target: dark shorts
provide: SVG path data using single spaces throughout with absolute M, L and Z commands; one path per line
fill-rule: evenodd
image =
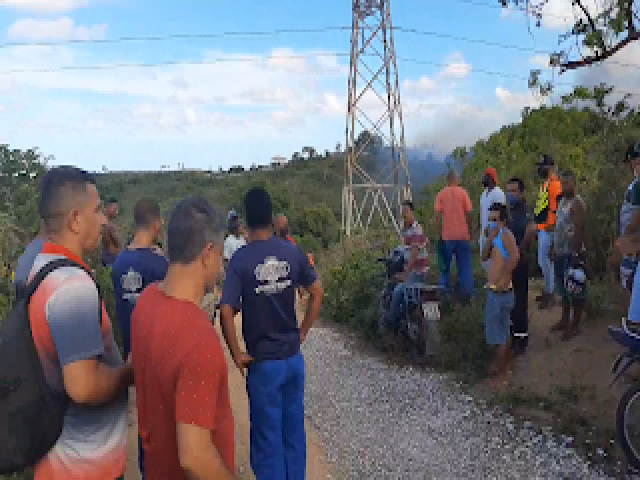
M 515 299 L 513 291 L 500 293 L 488 289 L 485 310 L 485 335 L 487 344 L 492 346 L 501 345 L 506 345 L 509 337 L 510 337 L 511 313 L 514 307 Z
M 572 292 L 567 292 L 565 282 L 565 276 L 571 264 L 571 254 L 556 256 L 554 263 L 555 286 L 556 294 L 564 299 L 575 300 L 586 300 L 587 286 L 585 282 L 584 288 L 581 293 L 577 294 Z

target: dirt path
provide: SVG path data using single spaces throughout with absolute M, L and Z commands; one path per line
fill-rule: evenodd
M 249 480 L 254 478 L 249 463 L 249 428 L 248 401 L 244 379 L 233 363 L 225 345 L 225 352 L 229 376 L 229 388 L 235 422 L 236 475 L 238 480 Z M 313 428 L 307 423 L 306 427 L 307 433 L 307 480 L 322 480 L 333 477 L 326 453 Z M 129 440 L 129 446 L 127 456 L 127 469 L 125 473 L 125 480 L 139 480 L 137 444 L 137 425 L 135 415 L 135 409 L 131 407 L 132 414 L 130 419 Z M 132 388 L 130 397 L 135 405 L 135 393 Z M 223 344 L 224 344 L 219 328 L 217 329 Z M 237 325 L 240 333 L 240 320 Z

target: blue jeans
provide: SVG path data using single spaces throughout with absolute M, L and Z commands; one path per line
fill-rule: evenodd
M 403 312 L 403 308 L 406 297 L 406 286 L 414 284 L 424 282 L 424 274 L 410 273 L 406 282 L 397 284 L 394 288 L 392 295 L 389 313 L 389 322 L 394 331 L 397 332 L 402 326 Z
M 145 480 L 146 476 L 145 474 L 144 463 L 144 450 L 142 446 L 142 441 L 140 437 L 138 437 L 138 441 L 139 461 L 139 466 L 140 476 L 141 480 Z
M 444 242 L 444 267 L 441 276 L 441 284 L 443 288 L 447 289 L 451 287 L 451 280 L 450 276 L 452 259 L 455 254 L 456 259 L 456 266 L 462 294 L 469 296 L 473 294 L 473 274 L 471 262 L 471 251 L 470 242 L 465 240 L 448 240 Z
M 250 464 L 257 480 L 304 480 L 306 467 L 306 436 L 304 422 L 304 392 L 305 368 L 303 355 L 299 353 L 291 357 L 281 360 L 258 361 L 250 364 L 248 369 L 247 384 L 250 413 Z
M 554 290 L 554 265 L 550 258 L 550 250 L 553 243 L 553 233 L 547 232 L 543 230 L 539 230 L 538 235 L 538 262 L 543 274 L 545 285 L 545 293 L 549 294 L 553 294 Z
M 513 291 L 501 293 L 499 293 L 488 290 L 485 311 L 485 336 L 487 344 L 491 346 L 506 345 L 510 335 L 511 317 L 511 313 L 514 307 L 515 299 Z

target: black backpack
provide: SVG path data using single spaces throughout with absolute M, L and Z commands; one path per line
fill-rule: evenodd
M 54 260 L 45 265 L 26 286 L 19 296 L 7 319 L 6 325 L 0 332 L 0 474 L 16 473 L 34 465 L 46 455 L 56 443 L 62 432 L 65 415 L 70 401 L 66 392 L 56 392 L 47 383 L 32 334 L 28 308 L 31 297 L 46 276 L 57 268 L 72 266 L 88 271 L 83 265 L 65 258 Z

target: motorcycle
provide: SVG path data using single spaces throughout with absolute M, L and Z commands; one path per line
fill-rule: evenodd
M 402 308 L 400 327 L 397 334 L 399 338 L 408 348 L 413 363 L 423 364 L 432 356 L 436 354 L 439 342 L 438 325 L 442 295 L 441 285 L 430 285 L 423 283 L 416 283 L 405 286 L 405 293 Z M 380 295 L 380 317 L 379 328 L 381 336 L 384 337 L 388 334 L 387 315 L 390 310 L 393 291 L 399 282 L 396 278 L 397 274 L 403 272 L 407 260 L 405 248 L 397 247 L 387 258 L 381 258 L 377 260 L 385 265 L 385 284 Z
M 618 404 L 616 412 L 616 432 L 619 443 L 630 465 L 636 469 L 640 469 L 640 383 L 633 383 L 623 394 Z M 640 334 L 630 330 L 626 319 L 623 319 L 621 327 L 608 327 L 609 335 L 618 343 L 627 349 L 617 357 L 612 367 L 613 378 L 610 385 L 612 385 L 633 365 L 640 362 Z

